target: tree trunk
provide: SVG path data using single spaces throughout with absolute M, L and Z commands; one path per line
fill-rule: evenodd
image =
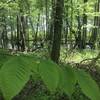
M 95 16 L 94 19 L 94 27 L 92 31 L 92 32 L 89 43 L 93 44 L 91 46 L 92 49 L 95 49 L 95 45 L 97 38 L 97 36 L 99 32 L 99 16 Z M 95 5 L 95 12 L 99 12 L 99 5 L 100 1 L 98 0 L 98 1 Z
M 16 40 L 17 38 L 16 43 L 18 51 L 20 51 L 20 17 L 21 16 L 17 15 L 17 35 Z
M 64 4 L 64 0 L 57 0 L 56 3 L 56 5 L 54 11 L 55 11 L 54 16 L 54 33 L 53 42 L 51 54 L 51 58 L 54 62 L 58 63 L 59 62 L 60 52 L 60 48 L 61 38 L 62 26 L 63 20 L 62 22 L 63 16 L 63 10 Z
M 87 39 L 86 40 L 87 36 L 87 26 L 86 28 L 87 22 L 87 15 L 85 14 L 86 10 L 84 6 L 84 8 L 83 21 L 83 31 L 82 38 L 81 49 L 85 49 L 86 47 L 86 41 Z M 88 1 L 89 0 L 84 0 L 84 4 L 86 4 Z

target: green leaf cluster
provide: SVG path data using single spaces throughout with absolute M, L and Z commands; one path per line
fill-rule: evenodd
M 0 53 L 0 64 L 1 68 L 0 69 L 0 89 L 4 96 L 5 100 L 10 100 L 14 97 L 23 89 L 25 85 L 29 80 L 31 75 L 33 75 L 34 78 L 34 74 L 32 73 L 35 73 L 39 75 L 41 79 L 49 90 L 52 92 L 54 92 L 58 89 L 62 90 L 61 91 L 66 93 L 69 97 L 69 99 L 74 91 L 76 83 L 78 83 L 80 87 L 84 94 L 92 100 L 99 100 L 100 96 L 100 91 L 96 83 L 91 77 L 89 74 L 82 70 L 76 70 L 69 65 L 63 66 L 62 64 L 61 67 L 56 64 L 50 60 L 41 59 L 34 56 L 24 55 L 23 54 L 10 56 L 11 55 L 2 55 L 2 57 Z

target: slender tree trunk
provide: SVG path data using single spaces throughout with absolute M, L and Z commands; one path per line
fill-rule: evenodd
M 81 44 L 82 40 L 81 33 L 81 20 L 79 10 L 78 12 L 77 20 L 78 22 L 78 28 L 77 32 L 78 36 L 76 38 L 76 44 L 77 44 L 79 49 L 81 49 Z
M 87 26 L 86 28 L 87 22 L 87 15 L 85 14 L 86 10 L 86 8 L 84 8 L 83 21 L 83 31 L 82 38 L 81 49 L 85 49 L 86 47 L 86 41 L 87 39 L 86 40 L 87 36 Z M 86 4 L 88 1 L 89 0 L 84 0 L 84 4 Z
M 61 38 L 62 26 L 63 20 L 62 22 L 63 16 L 63 10 L 64 4 L 64 0 L 57 0 L 56 3 L 56 5 L 54 11 L 55 11 L 54 16 L 54 33 L 53 42 L 51 54 L 51 58 L 54 62 L 58 63 L 59 62 L 60 52 L 60 48 Z
M 36 29 L 34 40 L 35 46 L 37 42 L 38 33 L 39 29 L 39 27 L 40 15 L 40 14 L 39 12 L 38 16 Z
M 54 16 L 55 12 L 54 8 L 55 10 L 55 5 L 56 1 L 54 0 L 52 0 L 51 3 L 52 3 L 52 7 L 51 16 L 50 23 L 50 27 L 48 35 L 48 39 L 50 43 L 49 44 L 50 46 L 53 38 L 54 32 Z
M 73 46 L 72 40 L 73 30 L 73 0 L 71 0 L 71 16 L 70 29 L 70 48 L 74 47 Z
M 21 51 L 25 51 L 25 42 L 26 36 L 25 38 L 26 34 L 26 27 L 25 16 L 22 15 L 21 18 L 21 28 L 20 32 L 21 38 Z
M 65 25 L 66 23 L 65 28 L 65 43 L 67 47 L 68 43 L 67 45 L 68 39 L 68 16 L 69 6 L 68 5 L 64 7 L 65 9 L 65 17 L 66 15 L 65 21 Z
M 21 16 L 17 15 L 17 32 L 16 43 L 18 51 L 20 51 L 20 17 Z
M 29 21 L 32 29 L 32 33 L 34 36 L 35 32 L 34 26 L 32 20 L 32 19 L 33 18 L 29 17 Z
M 48 35 L 48 28 L 49 22 L 48 24 L 49 17 L 48 4 L 48 0 L 45 0 L 45 8 L 46 20 L 46 37 L 45 37 L 47 41 Z
M 7 49 L 8 39 L 7 34 L 7 30 L 6 17 L 4 15 L 2 18 L 2 22 L 4 23 L 3 26 L 2 39 L 2 44 L 3 46 L 2 47 Z
M 99 16 L 95 16 L 94 19 L 94 27 L 92 31 L 92 32 L 89 43 L 92 44 L 91 47 L 93 49 L 95 49 L 95 45 L 97 38 L 97 36 L 99 32 L 99 25 L 100 27 L 99 22 Z M 95 12 L 99 12 L 99 5 L 100 1 L 98 0 L 98 1 L 95 5 Z
M 13 29 L 14 29 L 12 24 L 10 25 L 11 29 L 11 42 L 12 48 L 14 51 L 14 36 Z

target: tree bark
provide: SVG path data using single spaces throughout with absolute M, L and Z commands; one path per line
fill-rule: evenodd
M 58 63 L 59 62 L 60 52 L 60 48 L 61 38 L 62 26 L 63 20 L 62 22 L 63 16 L 63 10 L 64 4 L 64 0 L 57 0 L 56 3 L 56 5 L 54 11 L 55 11 L 54 16 L 54 33 L 53 42 L 51 54 L 51 58 L 54 62 Z

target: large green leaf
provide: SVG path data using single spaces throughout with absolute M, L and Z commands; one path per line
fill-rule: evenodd
M 31 69 L 32 72 L 38 73 L 38 69 L 40 61 L 40 59 L 34 56 L 28 56 L 22 55 L 21 57 L 26 64 L 27 62 L 27 64 Z
M 58 86 L 59 80 L 59 75 L 58 66 L 56 64 L 49 60 L 41 60 L 39 66 L 39 73 L 43 81 L 46 85 L 50 91 L 55 91 Z
M 2 67 L 4 63 L 8 61 L 11 57 L 11 56 L 0 54 L 0 69 Z
M 19 93 L 29 79 L 30 73 L 30 69 L 26 63 L 24 62 L 23 61 L 20 57 L 20 56 L 18 57 L 12 57 L 12 59 L 11 59 L 4 64 L 0 71 L 0 88 L 2 92 L 5 99 L 6 100 L 10 100 Z
M 79 70 L 75 72 L 77 72 L 76 76 L 77 74 L 77 79 L 80 86 L 84 94 L 90 98 L 92 100 L 99 100 L 100 98 L 100 91 L 98 86 L 95 81 L 91 78 L 91 76 L 84 71 L 83 70 Z
M 5 62 L 9 60 L 12 56 L 13 55 L 10 55 L 8 51 L 3 49 L 0 49 L 0 69 L 2 67 Z
M 71 66 L 67 65 L 66 67 L 61 68 L 60 73 L 60 78 L 59 82 L 60 80 L 59 85 L 61 90 L 63 90 L 63 92 L 64 92 L 70 97 L 73 92 L 74 92 L 74 88 L 76 83 L 76 80 L 75 73 Z

